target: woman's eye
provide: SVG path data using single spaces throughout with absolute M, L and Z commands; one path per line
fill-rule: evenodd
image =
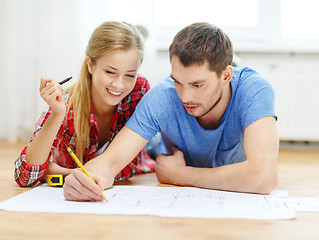
M 196 88 L 198 88 L 202 86 L 202 84 L 194 84 L 193 86 Z
M 135 75 L 126 75 L 126 76 L 131 78 L 135 78 Z
M 110 71 L 106 71 L 107 74 L 116 74 L 114 72 Z

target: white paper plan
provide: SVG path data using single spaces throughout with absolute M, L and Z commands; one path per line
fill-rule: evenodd
M 319 212 L 319 198 L 311 197 L 301 197 L 292 196 L 288 197 L 267 197 L 268 204 L 272 206 L 272 208 L 279 208 L 281 209 L 286 208 L 291 209 L 298 212 Z
M 141 186 L 115 186 L 103 192 L 109 202 L 77 202 L 65 200 L 62 188 L 50 187 L 46 185 L 42 185 L 0 203 L 0 209 L 11 211 L 36 212 L 67 213 L 100 214 L 143 215 L 150 215 L 166 217 L 216 218 L 268 219 L 292 219 L 296 217 L 295 211 L 289 208 L 277 206 L 273 207 L 269 202 L 266 195 L 251 194 L 202 189 L 191 187 L 163 187 Z

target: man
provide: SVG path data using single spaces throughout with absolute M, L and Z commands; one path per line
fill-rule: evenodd
M 169 49 L 171 65 L 171 76 L 158 84 L 147 93 L 140 102 L 131 118 L 103 154 L 84 165 L 98 184 L 94 184 L 81 170 L 75 170 L 67 177 L 64 187 L 64 194 L 67 200 L 101 200 L 102 190 L 112 186 L 116 174 L 134 158 L 137 154 L 157 132 L 161 132 L 163 140 L 169 154 L 158 155 L 155 169 L 158 180 L 162 183 L 232 191 L 268 194 L 277 185 L 277 174 L 276 167 L 278 156 L 278 140 L 274 107 L 274 94 L 271 86 L 261 75 L 248 68 L 235 68 L 231 66 L 233 55 L 233 51 L 231 42 L 225 33 L 217 27 L 206 23 L 195 23 L 181 30 L 175 37 Z

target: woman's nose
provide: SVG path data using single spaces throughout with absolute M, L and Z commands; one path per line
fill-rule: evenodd
M 119 90 L 123 90 L 125 86 L 124 81 L 124 77 L 122 76 L 118 76 L 117 79 L 116 77 L 112 83 L 112 86 Z

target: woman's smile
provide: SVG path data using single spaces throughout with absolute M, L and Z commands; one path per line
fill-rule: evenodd
M 121 96 L 123 93 L 123 91 L 118 91 L 112 90 L 107 88 L 108 93 L 112 96 L 117 97 Z

